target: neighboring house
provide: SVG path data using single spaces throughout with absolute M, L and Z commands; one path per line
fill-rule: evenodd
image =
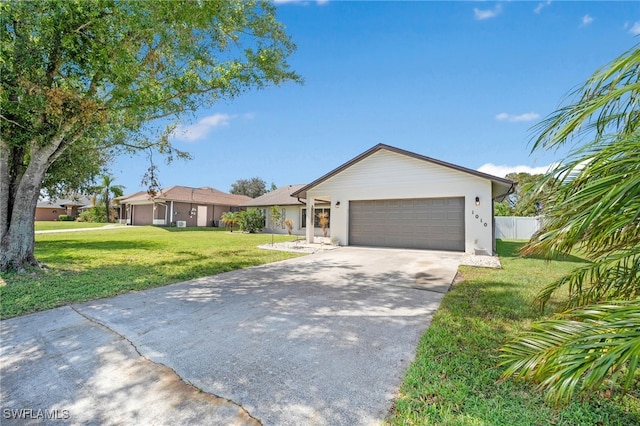
M 195 188 L 180 186 L 173 186 L 169 188 L 160 190 L 152 199 L 148 193 L 143 191 L 117 198 L 120 204 L 121 212 L 121 222 L 131 225 L 156 225 L 167 226 L 171 225 L 193 227 L 219 226 L 220 217 L 225 212 L 237 210 L 241 204 L 252 199 L 246 196 L 229 194 L 209 187 Z
M 60 215 L 67 215 L 76 218 L 79 214 L 81 209 L 91 205 L 91 200 L 86 197 L 77 197 L 79 198 L 48 200 L 45 200 L 37 204 L 36 208 L 35 217 L 35 221 L 57 221 Z
M 292 197 L 306 200 L 306 208 L 310 211 L 330 204 L 330 236 L 342 245 L 409 248 L 459 251 L 468 253 L 491 254 L 495 251 L 495 237 L 493 211 L 493 199 L 500 200 L 513 191 L 515 183 L 507 179 L 497 177 L 383 144 L 379 144 L 311 183 L 293 192 Z M 316 215 L 306 215 L 306 241 L 313 241 L 316 233 L 310 219 Z
M 241 207 L 246 208 L 256 208 L 262 211 L 265 216 L 265 231 L 274 233 L 285 234 L 288 232 L 284 222 L 287 218 L 293 221 L 292 235 L 306 235 L 306 213 L 307 209 L 306 200 L 294 198 L 290 195 L 306 186 L 307 185 L 289 185 L 269 192 L 263 195 L 242 204 Z M 282 216 L 282 222 L 281 226 L 275 228 L 271 218 L 272 208 L 277 205 L 281 210 Z M 327 213 L 330 211 L 330 203 L 323 204 L 317 199 L 315 207 L 316 215 L 323 207 Z M 316 216 L 314 234 L 316 236 L 322 236 L 322 231 L 318 224 L 318 220 Z

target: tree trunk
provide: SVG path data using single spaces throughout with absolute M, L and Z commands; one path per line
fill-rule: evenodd
M 104 196 L 105 200 L 106 220 L 107 223 L 110 223 L 110 208 L 109 204 L 110 204 L 109 194 L 108 190 L 106 190 Z
M 12 176 L 8 166 L 10 154 L 7 144 L 1 144 L 0 149 L 0 192 L 0 217 L 2 221 L 0 225 L 0 271 L 21 270 L 28 265 L 38 265 L 34 255 L 35 238 L 34 233 L 35 211 L 39 197 L 44 175 L 50 164 L 53 147 L 48 147 L 37 150 L 32 150 L 29 163 L 23 175 L 18 177 Z
M 23 269 L 25 265 L 38 265 L 34 253 L 34 232 L 35 210 L 39 195 L 42 178 L 37 175 L 29 175 L 25 173 L 13 199 L 8 201 L 11 206 L 8 225 L 0 243 L 0 271 Z M 7 225 L 3 224 L 3 228 Z

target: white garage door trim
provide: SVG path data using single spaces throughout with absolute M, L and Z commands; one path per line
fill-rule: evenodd
M 349 245 L 385 247 L 440 250 L 459 251 L 465 251 L 465 230 L 464 197 L 451 197 L 449 198 L 424 198 L 365 200 L 350 201 L 349 214 Z

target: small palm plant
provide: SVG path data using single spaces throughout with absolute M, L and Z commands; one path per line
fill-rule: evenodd
M 285 225 L 287 229 L 288 235 L 292 235 L 293 223 L 294 222 L 290 219 L 286 219 L 284 222 L 284 226 Z
M 239 219 L 238 213 L 234 212 L 226 212 L 221 216 L 221 220 L 230 231 L 230 232 L 234 232 L 233 231 L 234 226 L 238 223 Z
M 329 222 L 329 214 L 326 212 L 322 212 L 317 214 L 318 222 L 322 230 L 323 236 L 323 237 L 327 237 L 327 233 Z

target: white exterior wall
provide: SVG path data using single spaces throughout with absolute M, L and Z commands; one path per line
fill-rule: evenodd
M 349 201 L 357 200 L 424 198 L 457 197 L 465 197 L 465 252 L 470 253 L 480 250 L 492 254 L 493 242 L 492 203 L 492 186 L 491 181 L 453 169 L 384 150 L 380 150 L 314 187 L 307 194 L 307 202 L 310 206 L 316 198 L 331 200 L 331 238 L 338 238 L 340 245 L 349 245 L 348 237 Z M 480 197 L 480 206 L 475 205 L 475 197 Z M 341 202 L 339 208 L 334 207 L 337 201 Z
M 290 205 L 286 206 L 281 206 L 280 209 L 285 209 L 285 214 L 283 218 L 283 225 L 274 229 L 271 220 L 271 206 L 260 207 L 266 210 L 266 226 L 264 232 L 280 234 L 287 234 L 287 229 L 284 225 L 284 220 L 291 219 L 293 223 L 292 235 L 305 235 L 305 229 L 301 225 L 301 209 L 305 205 L 302 204 L 294 206 Z

